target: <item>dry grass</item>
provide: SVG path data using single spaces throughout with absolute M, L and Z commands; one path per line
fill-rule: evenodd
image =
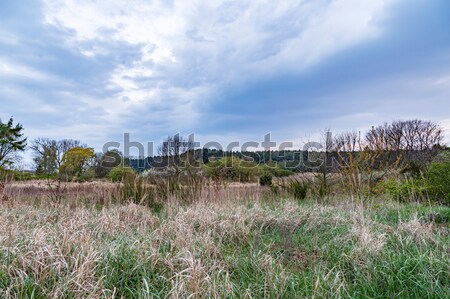
M 0 207 L 0 298 L 350 298 L 354 297 L 405 298 L 448 298 L 448 225 L 438 225 L 422 221 L 427 213 L 449 213 L 448 208 L 393 205 L 366 207 L 350 202 L 321 205 L 284 200 L 265 201 L 258 195 L 249 191 L 257 186 L 234 186 L 229 190 L 213 188 L 204 192 L 210 196 L 186 206 L 170 203 L 158 214 L 146 207 L 131 203 L 100 205 L 74 205 L 75 197 L 60 204 L 51 204 L 47 201 L 23 200 L 30 188 L 46 188 L 32 184 L 19 185 L 27 190 Z M 74 190 L 113 190 L 109 184 L 102 184 L 72 185 Z M 18 185 L 13 185 L 8 191 L 10 195 Z M 233 201 L 232 196 L 241 197 L 241 201 Z

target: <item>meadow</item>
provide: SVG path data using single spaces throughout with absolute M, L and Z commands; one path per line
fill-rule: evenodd
M 450 207 L 435 204 L 419 203 L 402 203 L 381 197 L 363 201 L 348 197 L 298 200 L 287 194 L 275 196 L 269 187 L 263 187 L 256 184 L 230 184 L 221 187 L 213 186 L 204 189 L 194 201 L 186 203 L 172 199 L 159 208 L 127 200 L 117 201 L 118 185 L 110 182 L 66 183 L 64 200 L 56 202 L 52 199 L 51 188 L 44 181 L 9 183 L 3 191 L 4 199 L 0 205 L 0 298 L 421 298 L 450 298 L 449 246 L 450 242 L 449 230 Z

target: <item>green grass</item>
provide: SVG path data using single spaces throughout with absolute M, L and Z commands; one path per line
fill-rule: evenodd
M 348 203 L 322 205 L 281 201 L 277 204 L 271 200 L 270 204 L 258 203 L 225 203 L 218 205 L 197 204 L 183 207 L 169 207 L 157 215 L 149 209 L 132 204 L 101 209 L 81 207 L 74 210 L 64 206 L 50 208 L 20 204 L 0 211 L 0 298 L 185 298 L 191 296 L 195 298 L 437 298 L 450 298 L 449 249 L 449 207 L 381 202 L 365 206 Z

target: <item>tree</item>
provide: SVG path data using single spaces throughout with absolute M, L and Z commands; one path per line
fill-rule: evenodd
M 98 178 L 102 178 L 106 177 L 111 170 L 116 167 L 122 164 L 124 164 L 123 157 L 122 153 L 120 151 L 116 150 L 110 150 L 112 151 L 108 151 L 105 153 L 98 153 L 96 154 L 95 163 L 95 169 L 96 175 Z
M 57 141 L 56 146 L 57 156 L 56 154 L 58 168 L 60 168 L 63 162 L 65 153 L 71 149 L 76 148 L 86 148 L 86 145 L 81 143 L 82 142 L 78 140 L 68 139 L 65 139 Z
M 161 146 L 159 147 L 159 151 L 160 155 L 165 157 L 170 156 L 178 155 L 182 153 L 182 145 L 184 141 L 184 138 L 178 134 L 177 134 L 173 136 L 168 136 L 163 142 Z
M 14 159 L 14 154 L 19 151 L 24 151 L 26 147 L 26 142 L 27 138 L 23 138 L 23 129 L 22 125 L 18 122 L 14 127 L 13 122 L 12 116 L 7 123 L 3 123 L 0 119 L 0 168 L 12 164 Z
M 57 147 L 57 141 L 47 138 L 36 138 L 33 142 L 30 148 L 33 152 L 34 156 L 33 160 L 36 166 L 36 174 L 43 174 L 50 175 L 54 174 L 58 171 L 57 154 L 58 156 Z
M 182 155 L 185 154 L 194 149 L 194 143 L 191 141 L 186 139 L 178 134 L 167 137 L 159 148 L 159 152 L 161 156 L 169 161 L 173 162 L 173 164 L 178 165 L 181 160 Z M 172 163 L 168 163 L 169 165 Z
M 76 140 L 69 139 L 57 140 L 46 138 L 36 138 L 33 142 L 30 148 L 33 152 L 34 156 L 34 160 L 36 167 L 36 171 L 37 173 L 50 175 L 56 173 L 60 169 L 62 162 L 64 154 L 70 149 L 76 147 L 87 147 L 84 145 L 82 145 L 80 141 Z
M 67 178 L 74 176 L 79 177 L 86 171 L 90 165 L 90 161 L 95 157 L 94 150 L 91 148 L 74 147 L 65 152 L 60 169 L 60 173 Z
M 419 120 L 415 120 L 399 121 L 395 121 L 390 124 L 386 123 L 382 126 L 374 127 L 366 134 L 366 146 L 365 150 L 374 153 L 378 153 L 377 160 L 381 168 L 396 167 L 399 163 L 406 170 L 417 174 L 421 173 L 441 148 L 441 144 L 444 138 L 443 129 L 437 124 L 430 121 Z

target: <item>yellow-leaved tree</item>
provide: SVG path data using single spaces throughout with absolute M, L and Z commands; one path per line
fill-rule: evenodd
M 88 170 L 90 164 L 95 156 L 94 149 L 90 148 L 75 147 L 70 149 L 64 154 L 60 168 L 60 173 L 64 178 L 69 179 L 73 177 L 77 177 L 81 176 L 84 172 Z

